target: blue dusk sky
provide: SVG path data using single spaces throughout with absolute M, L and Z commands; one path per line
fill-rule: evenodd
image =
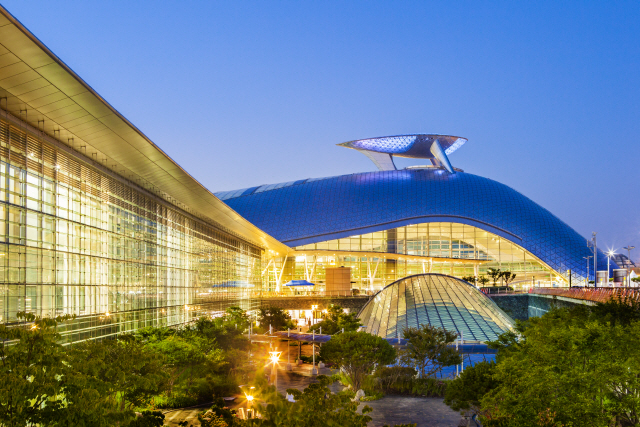
M 617 249 L 630 244 L 638 246 L 631 258 L 640 259 L 640 142 L 640 2 L 551 1 L 547 2 L 277 1 L 54 1 L 2 0 L 2 4 L 84 80 L 198 180 L 213 192 L 287 181 L 376 170 L 374 164 L 358 152 L 335 146 L 339 142 L 369 137 L 413 133 L 454 134 L 470 140 L 449 158 L 455 167 L 505 183 L 545 207 L 586 237 L 597 230 L 599 247 Z M 399 167 L 417 163 L 400 160 Z

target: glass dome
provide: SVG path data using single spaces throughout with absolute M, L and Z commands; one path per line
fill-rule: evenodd
M 430 273 L 406 277 L 389 285 L 376 294 L 361 310 L 358 316 L 367 332 L 386 338 L 402 338 L 402 332 L 405 327 L 416 327 L 427 324 L 461 333 L 465 341 L 486 341 L 495 340 L 497 336 L 513 327 L 514 321 L 505 313 L 488 297 L 471 284 L 451 276 Z

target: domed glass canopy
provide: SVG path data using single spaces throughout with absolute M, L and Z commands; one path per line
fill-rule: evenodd
M 472 285 L 454 277 L 438 274 L 421 274 L 403 278 L 389 285 L 379 292 L 363 307 L 358 316 L 367 332 L 386 338 L 402 337 L 402 332 L 405 327 L 418 327 L 426 324 L 461 333 L 465 341 L 486 341 L 495 340 L 497 336 L 513 327 L 513 320 L 506 314 L 488 297 Z

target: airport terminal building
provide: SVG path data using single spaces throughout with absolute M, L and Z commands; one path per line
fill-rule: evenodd
M 255 293 L 261 288 L 264 253 L 286 253 L 287 247 L 245 220 L 209 192 L 120 114 L 4 9 L 0 8 L 0 321 L 11 324 L 18 320 L 15 314 L 26 311 L 42 316 L 77 315 L 76 321 L 62 332 L 68 342 L 125 332 L 149 325 L 175 325 L 234 304 L 250 309 L 256 304 Z
M 584 285 L 587 274 L 593 280 L 593 259 L 588 273 L 586 258 L 594 254 L 582 236 L 547 210 L 508 186 L 452 167 L 448 156 L 465 143 L 465 138 L 442 135 L 400 135 L 347 142 L 339 145 L 359 151 L 371 159 L 380 171 L 314 179 L 308 179 L 217 193 L 219 198 L 258 227 L 294 249 L 288 256 L 273 262 L 267 285 L 270 290 L 281 292 L 286 281 L 302 279 L 322 285 L 325 281 L 324 272 L 327 267 L 350 267 L 354 289 L 375 292 L 404 277 L 425 273 L 438 273 L 458 277 L 486 275 L 489 267 L 517 274 L 513 285 L 554 286 Z M 431 164 L 397 170 L 393 160 L 394 156 L 425 159 Z M 607 270 L 606 256 L 598 251 L 598 270 Z
M 5 9 L 0 6 L 0 324 L 18 324 L 18 312 L 29 312 L 41 316 L 75 315 L 77 319 L 61 331 L 67 342 L 104 337 L 148 326 L 179 325 L 202 315 L 215 314 L 234 304 L 249 310 L 259 306 L 262 295 L 284 293 L 286 283 L 296 279 L 316 283 L 316 290 L 325 290 L 328 267 L 350 267 L 351 288 L 363 292 L 377 292 L 393 282 L 417 274 L 442 273 L 454 278 L 484 274 L 491 267 L 512 271 L 520 282 L 565 285 L 571 277 L 576 283 L 587 277 L 585 257 L 592 254 L 584 238 L 548 211 L 508 186 L 453 168 L 447 157 L 467 141 L 463 138 L 439 135 L 405 135 L 352 141 L 340 145 L 363 152 L 380 171 L 317 179 L 309 179 L 212 194 L 111 106 Z M 425 158 L 431 164 L 397 171 L 393 156 Z M 598 270 L 607 269 L 606 257 L 599 252 Z

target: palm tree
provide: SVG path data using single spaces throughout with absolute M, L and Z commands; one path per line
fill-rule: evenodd
M 494 288 L 496 285 L 497 280 L 502 276 L 502 273 L 500 269 L 492 268 L 488 268 L 487 271 L 487 275 L 492 278 L 493 283 Z

